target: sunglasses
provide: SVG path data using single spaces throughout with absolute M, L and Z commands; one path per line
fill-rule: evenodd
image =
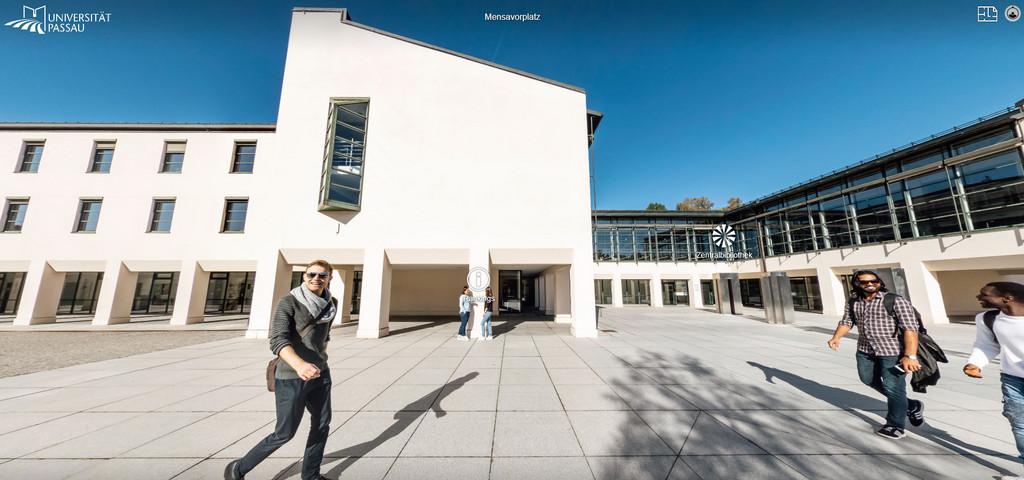
M 879 284 L 881 280 L 875 279 L 871 280 L 859 280 L 858 283 L 861 284 Z
M 325 272 L 306 272 L 305 274 L 306 278 L 311 279 L 319 277 L 322 280 L 327 279 L 329 275 L 329 273 Z

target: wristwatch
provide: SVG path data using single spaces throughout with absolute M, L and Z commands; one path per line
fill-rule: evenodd
M 918 360 L 918 359 L 917 355 L 905 355 L 903 356 L 911 360 Z

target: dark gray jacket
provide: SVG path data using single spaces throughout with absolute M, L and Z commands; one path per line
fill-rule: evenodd
M 330 338 L 331 321 L 316 325 L 305 337 L 300 338 L 298 333 L 313 323 L 314 319 L 308 310 L 290 294 L 279 299 L 275 314 L 270 326 L 269 341 L 271 350 L 276 356 L 286 346 L 291 346 L 298 356 L 304 360 L 315 365 L 322 371 L 328 369 L 327 360 L 327 344 Z M 292 367 L 282 360 L 277 366 L 275 378 L 280 379 L 295 379 L 300 378 Z M 331 300 L 337 311 L 337 299 L 333 298 Z

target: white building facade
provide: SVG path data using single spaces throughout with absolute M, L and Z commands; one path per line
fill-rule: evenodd
M 389 318 L 398 315 L 456 315 L 458 298 L 471 270 L 487 272 L 506 312 L 534 310 L 571 325 L 575 336 L 596 336 L 589 196 L 589 144 L 598 113 L 588 112 L 583 90 L 353 23 L 342 9 L 296 9 L 293 14 L 277 124 L 271 125 L 171 125 L 7 124 L 0 126 L 0 190 L 5 200 L 0 248 L 0 298 L 18 326 L 53 322 L 59 314 L 91 315 L 98 326 L 128 321 L 133 312 L 170 313 L 172 325 L 194 323 L 213 313 L 249 314 L 248 337 L 265 337 L 276 301 L 294 285 L 295 272 L 314 259 L 327 259 L 337 270 L 330 289 L 343 303 L 341 322 L 357 311 L 359 338 L 387 336 Z

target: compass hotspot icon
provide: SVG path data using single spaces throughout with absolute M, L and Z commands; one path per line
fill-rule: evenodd
M 1021 12 L 1020 8 L 1015 5 L 1009 5 L 1004 11 L 1004 15 L 1007 21 L 1014 22 L 1018 21 L 1021 16 Z

